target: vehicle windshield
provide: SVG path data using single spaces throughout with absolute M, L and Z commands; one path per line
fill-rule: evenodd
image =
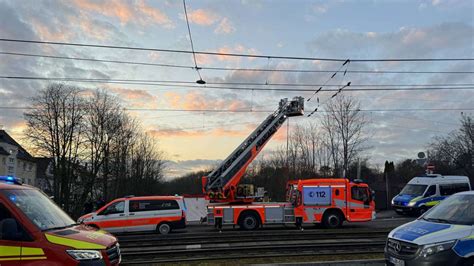
M 427 187 L 427 185 L 409 184 L 407 184 L 400 193 L 402 195 L 406 195 L 419 196 L 423 194 Z
M 14 189 L 12 190 L 7 190 L 1 191 L 4 195 L 36 225 L 42 230 L 44 230 L 67 227 L 75 224 L 73 220 L 68 215 L 43 193 L 34 189 Z
M 455 224 L 470 225 L 474 225 L 474 195 L 454 195 L 444 200 L 430 211 L 425 214 L 422 219 L 429 221 L 446 223 Z

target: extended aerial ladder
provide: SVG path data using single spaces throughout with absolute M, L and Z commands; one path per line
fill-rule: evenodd
M 214 171 L 212 171 L 209 175 L 202 177 L 202 183 L 203 191 L 209 198 L 211 202 L 251 202 L 253 198 L 243 197 L 237 193 L 237 187 L 248 166 L 255 158 L 288 117 L 299 116 L 304 115 L 304 97 L 294 97 L 291 101 L 286 98 L 280 100 L 278 109 L 267 117 Z

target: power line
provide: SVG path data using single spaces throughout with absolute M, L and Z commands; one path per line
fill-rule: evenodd
M 27 53 L 7 52 L 0 52 L 0 55 L 6 55 L 30 57 L 47 58 L 53 59 L 70 60 L 86 61 L 106 63 L 126 64 L 137 65 L 163 67 L 187 69 L 195 69 L 195 66 L 174 64 L 154 63 L 133 61 L 111 60 L 79 57 L 59 56 Z M 300 69 L 285 69 L 253 68 L 220 67 L 210 67 L 200 66 L 199 69 L 207 70 L 226 71 L 240 71 L 263 72 L 277 72 L 300 73 L 332 73 L 340 71 L 338 70 L 322 70 Z M 347 73 L 370 74 L 473 74 L 474 71 L 402 71 L 394 70 L 396 71 L 384 70 L 347 70 Z
M 128 50 L 151 51 L 159 52 L 180 53 L 191 54 L 194 52 L 189 50 L 169 49 L 124 46 L 108 45 L 88 44 L 67 42 L 54 42 L 48 41 L 28 40 L 18 39 L 0 38 L 0 41 L 5 42 L 30 43 L 37 44 L 59 45 L 66 46 L 87 47 L 96 48 L 119 49 Z M 318 61 L 322 61 L 345 62 L 347 59 L 329 58 L 305 57 L 289 56 L 260 55 L 252 54 L 230 53 L 211 52 L 199 51 L 194 51 L 195 54 L 199 54 L 217 56 L 242 57 L 255 58 L 268 58 L 286 60 L 299 60 Z M 351 59 L 352 62 L 436 62 L 459 61 L 474 61 L 474 58 L 388 58 L 386 59 Z
M 217 113 L 269 113 L 275 110 L 263 110 L 237 109 L 233 110 L 229 109 L 177 109 L 155 108 L 123 108 L 123 110 L 128 111 L 145 111 L 168 112 L 194 112 Z M 466 108 L 406 108 L 384 109 L 354 109 L 348 111 L 369 112 L 410 112 L 433 111 L 470 111 L 474 110 L 471 106 Z M 0 109 L 9 110 L 34 110 L 39 108 L 34 107 L 18 106 L 0 106 Z M 326 113 L 330 111 L 321 111 L 321 113 Z M 87 107 L 82 109 L 88 109 Z
M 94 83 L 109 83 L 116 84 L 139 85 L 161 86 L 170 87 L 176 87 L 184 89 L 188 88 L 215 89 L 238 90 L 250 90 L 273 91 L 314 91 L 314 89 L 288 89 L 261 87 L 242 87 L 220 86 L 207 86 L 192 85 L 196 82 L 185 81 L 159 80 L 120 79 L 95 79 L 91 78 L 51 77 L 12 76 L 0 76 L 0 79 L 38 80 L 49 81 L 56 81 Z M 464 83 L 462 84 L 351 84 L 350 87 L 371 87 L 374 89 L 351 89 L 351 91 L 406 90 L 437 90 L 450 89 L 454 90 L 459 89 L 472 89 L 474 85 L 473 83 Z M 264 84 L 247 82 L 249 83 L 225 82 L 210 82 L 207 84 L 224 85 L 255 86 L 274 86 L 297 87 L 313 87 L 322 86 L 322 84 L 305 84 L 283 83 L 274 83 Z M 326 89 L 325 92 L 330 91 L 340 91 L 340 85 L 334 84 L 326 84 L 327 87 L 339 87 L 339 89 Z M 385 88 L 392 88 L 390 89 L 383 89 Z
M 191 47 L 194 63 L 195 67 L 194 68 L 196 71 L 199 77 L 199 81 L 203 82 L 199 69 L 197 64 L 196 55 L 193 42 L 188 16 L 187 11 L 186 5 L 186 1 L 184 0 L 183 0 L 183 4 L 185 16 L 186 22 L 190 40 Z
M 308 102 L 319 92 L 323 89 L 324 85 L 325 87 L 329 81 L 334 78 L 337 74 L 344 66 L 345 65 L 349 62 L 349 59 L 348 59 L 340 66 L 338 70 L 333 73 L 335 74 L 333 74 L 321 85 L 319 89 L 315 90 L 313 94 L 308 98 L 307 99 Z

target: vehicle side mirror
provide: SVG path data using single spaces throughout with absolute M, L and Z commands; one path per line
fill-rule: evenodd
M 23 240 L 23 235 L 19 229 L 19 228 L 18 224 L 16 220 L 12 218 L 7 218 L 2 221 L 0 225 L 1 229 L 1 239 L 4 240 L 11 240 L 16 241 Z

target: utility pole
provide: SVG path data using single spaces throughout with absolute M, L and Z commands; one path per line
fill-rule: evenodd
M 289 129 L 290 121 L 290 117 L 288 117 L 287 122 L 287 140 L 286 155 L 286 159 L 288 175 L 288 180 L 290 179 L 289 162 Z
M 361 165 L 359 157 L 358 159 L 357 174 L 357 179 L 360 179 L 361 177 Z
M 390 209 L 390 200 L 389 187 L 388 172 L 386 172 L 385 175 L 386 191 L 386 206 L 387 210 Z

